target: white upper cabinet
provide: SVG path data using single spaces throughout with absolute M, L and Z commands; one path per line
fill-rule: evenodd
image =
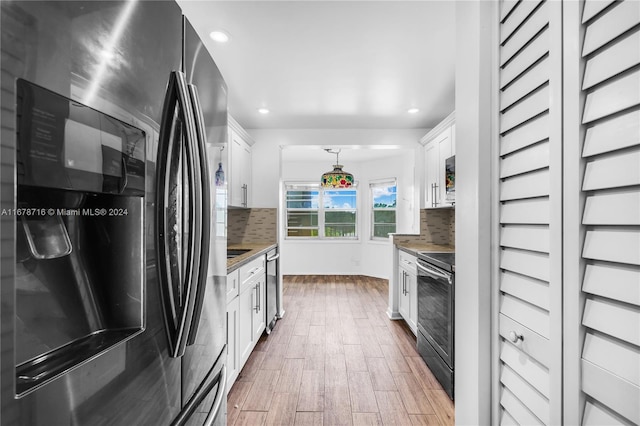
M 230 168 L 228 175 L 229 206 L 240 207 L 246 208 L 251 207 L 251 197 L 252 157 L 251 148 L 254 142 L 250 135 L 229 115 L 229 130 L 228 134 L 229 142 L 228 163 Z
M 424 207 L 428 208 L 439 207 L 450 207 L 454 204 L 455 199 L 452 195 L 447 199 L 446 184 L 446 160 L 455 155 L 455 117 L 453 112 L 426 135 L 421 139 L 420 143 L 424 145 L 425 159 L 424 182 L 425 203 Z

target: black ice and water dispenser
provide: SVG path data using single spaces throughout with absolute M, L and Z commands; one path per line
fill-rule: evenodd
M 81 104 L 23 80 L 18 80 L 17 152 L 16 259 L 15 329 L 16 395 L 20 397 L 142 331 L 144 327 L 144 258 L 145 133 L 135 127 Z

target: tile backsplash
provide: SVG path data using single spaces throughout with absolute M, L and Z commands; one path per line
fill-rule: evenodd
M 394 236 L 394 243 L 428 243 L 448 245 L 455 245 L 455 209 L 420 209 L 420 236 L 400 235 Z
M 277 240 L 277 208 L 253 208 L 251 209 L 229 209 L 227 220 L 227 240 L 229 244 L 254 243 L 275 243 Z

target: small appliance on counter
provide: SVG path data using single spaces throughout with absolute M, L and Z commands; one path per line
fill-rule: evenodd
M 437 252 L 419 252 L 417 261 L 418 287 L 418 325 L 417 344 L 419 353 L 451 399 L 454 399 L 454 335 L 455 253 Z
M 446 191 L 445 202 L 452 204 L 456 203 L 455 202 L 455 156 L 451 156 L 445 160 L 445 173 Z

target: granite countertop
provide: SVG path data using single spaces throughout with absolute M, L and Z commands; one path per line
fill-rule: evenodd
M 451 245 L 443 245 L 428 243 L 397 243 L 396 246 L 397 248 L 417 257 L 419 252 L 455 252 L 455 246 Z M 452 265 L 453 271 L 455 274 L 455 265 Z
M 407 243 L 396 243 L 397 248 L 406 252 L 413 255 L 417 256 L 418 252 L 455 252 L 455 246 L 451 245 L 444 245 L 428 243 L 416 243 L 411 242 Z
M 236 250 L 247 249 L 251 251 L 231 259 L 227 259 L 227 273 L 229 273 L 252 260 L 258 256 L 263 255 L 273 248 L 277 247 L 277 243 L 251 243 L 229 244 L 227 247 L 228 250 Z

